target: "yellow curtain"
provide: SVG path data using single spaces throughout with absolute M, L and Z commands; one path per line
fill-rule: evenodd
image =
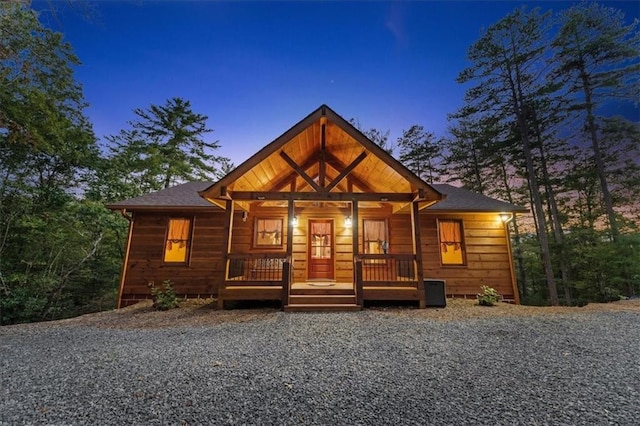
M 440 239 L 442 252 L 446 253 L 449 247 L 453 247 L 455 251 L 460 250 L 462 241 L 461 236 L 461 230 L 460 223 L 455 221 L 440 221 Z
M 258 231 L 261 239 L 266 239 L 267 235 L 275 241 L 279 241 L 282 231 L 282 220 L 278 219 L 273 219 L 271 220 L 267 219 L 257 221 L 259 226 Z
M 181 248 L 186 246 L 189 237 L 190 219 L 171 219 L 169 223 L 169 227 L 167 241 L 167 249 L 171 251 L 173 244 L 178 244 Z
M 364 233 L 365 241 L 376 241 L 381 242 L 386 240 L 386 230 L 385 221 L 369 220 L 364 220 Z
M 329 223 L 313 222 L 311 225 L 311 233 L 314 238 L 318 238 L 324 240 L 322 245 L 327 245 L 331 235 L 331 224 Z

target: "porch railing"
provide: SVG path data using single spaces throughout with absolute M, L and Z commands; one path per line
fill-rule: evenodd
M 252 254 L 230 254 L 228 257 L 228 264 L 226 280 L 234 282 L 256 282 L 273 283 L 279 286 L 282 282 L 284 265 L 287 261 L 286 255 L 280 254 L 263 253 L 259 254 L 254 253 Z
M 411 254 L 362 254 L 358 256 L 358 261 L 361 262 L 362 268 L 361 278 L 364 283 L 395 285 L 410 284 L 417 283 L 415 255 Z

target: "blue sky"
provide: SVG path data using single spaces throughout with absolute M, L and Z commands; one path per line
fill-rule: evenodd
M 34 9 L 56 8 L 56 16 L 43 15 L 44 24 L 64 33 L 82 62 L 75 77 L 83 84 L 86 99 L 90 105 L 87 111 L 98 137 L 118 133 L 134 116 L 131 110 L 164 103 L 169 98 L 180 97 L 190 100 L 194 111 L 209 116 L 208 125 L 215 130 L 209 137 L 221 143 L 219 154 L 227 156 L 237 165 L 322 104 L 327 104 L 346 119 L 355 118 L 365 127 L 391 131 L 391 142 L 413 124 L 419 124 L 440 136 L 446 131 L 446 116 L 461 105 L 465 88 L 454 81 L 458 73 L 470 64 L 465 59 L 467 48 L 480 37 L 481 31 L 523 3 L 514 1 L 484 2 L 461 1 L 383 2 L 238 1 L 234 2 L 195 1 L 183 2 L 131 0 L 127 1 L 88 1 L 93 14 L 86 20 L 66 2 L 34 2 Z M 638 1 L 601 2 L 622 9 L 630 22 L 640 14 Z M 572 2 L 526 2 L 530 6 L 558 10 L 569 6 Z

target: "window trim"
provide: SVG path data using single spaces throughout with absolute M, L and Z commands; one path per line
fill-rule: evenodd
M 195 216 L 166 216 L 165 232 L 162 256 L 162 260 L 163 264 L 172 265 L 180 265 L 189 266 L 191 256 L 194 232 L 195 224 Z M 189 220 L 189 227 L 186 252 L 184 261 L 166 261 L 166 255 L 167 245 L 171 220 Z
M 463 219 L 459 218 L 437 218 L 437 228 L 438 250 L 439 255 L 440 259 L 440 265 L 443 267 L 467 267 L 467 249 L 465 239 L 465 232 L 464 223 Z M 443 222 L 451 222 L 459 224 L 460 236 L 460 242 L 462 253 L 462 263 L 445 263 L 443 260 L 442 251 L 441 224 Z

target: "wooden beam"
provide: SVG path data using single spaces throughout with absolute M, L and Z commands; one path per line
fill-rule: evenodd
M 291 179 L 297 177 L 298 175 L 294 170 L 292 172 L 286 175 L 269 188 L 265 190 L 272 191 L 279 191 L 286 186 L 290 184 Z M 306 170 L 317 162 L 319 157 L 319 152 L 316 152 L 310 156 L 300 167 L 302 170 Z
M 319 167 L 319 183 L 320 187 L 325 188 L 326 166 L 325 156 L 326 154 L 326 127 L 325 123 L 321 123 L 321 145 Z
M 340 174 L 326 187 L 326 191 L 330 191 L 352 171 L 356 167 L 365 159 L 367 155 L 366 151 L 363 151 L 359 156 L 340 172 Z
M 351 212 L 352 220 L 352 252 L 355 260 L 359 255 L 359 211 L 358 200 L 354 199 L 352 202 L 352 214 Z
M 289 200 L 288 203 L 287 228 L 287 237 L 286 250 L 287 260 L 283 266 L 282 287 L 282 308 L 289 304 L 289 295 L 291 283 L 289 280 L 291 275 L 290 272 L 293 265 L 293 235 L 295 231 L 292 220 L 295 214 L 295 208 L 293 200 Z
M 315 183 L 311 177 L 290 157 L 283 151 L 280 151 L 280 155 L 289 165 L 291 167 L 317 192 L 322 192 L 322 188 Z
M 421 309 L 426 307 L 426 298 L 424 284 L 424 276 L 422 258 L 422 254 L 421 237 L 419 215 L 419 207 L 417 202 L 411 202 L 411 210 L 412 236 L 413 249 L 415 256 L 417 277 L 418 283 L 418 288 L 419 306 Z
M 515 271 L 511 243 L 509 233 L 509 222 L 503 222 L 504 229 L 508 255 L 510 268 L 511 280 L 512 287 L 514 296 L 514 300 L 515 304 L 520 304 L 520 298 Z
M 128 232 L 125 255 L 121 271 L 121 278 L 118 292 L 117 307 L 119 309 L 121 308 L 122 298 L 125 284 L 126 280 L 126 274 L 128 266 L 132 239 L 134 219 L 134 213 L 130 216 L 126 214 L 126 209 L 122 209 L 121 212 L 122 216 L 128 221 Z M 0 318 L 1 323 L 2 318 Z
M 238 201 L 249 200 L 257 201 L 280 200 L 319 201 L 350 201 L 354 200 L 361 201 L 388 202 L 411 202 L 413 198 L 413 193 L 363 193 L 315 192 L 268 192 L 236 191 L 234 194 L 234 200 Z
M 330 153 L 327 153 L 326 158 L 327 162 L 336 170 L 344 170 L 347 166 L 345 165 L 337 158 Z M 366 191 L 373 192 L 372 188 L 367 184 L 356 176 L 350 173 L 349 178 L 352 183 L 359 187 L 361 190 Z
M 226 207 L 225 215 L 224 234 L 225 244 L 224 246 L 222 276 L 219 282 L 217 305 L 218 309 L 224 309 L 224 299 L 222 295 L 224 288 L 226 279 L 228 275 L 229 261 L 229 254 L 231 251 L 234 210 L 234 203 L 230 200 L 226 200 Z

